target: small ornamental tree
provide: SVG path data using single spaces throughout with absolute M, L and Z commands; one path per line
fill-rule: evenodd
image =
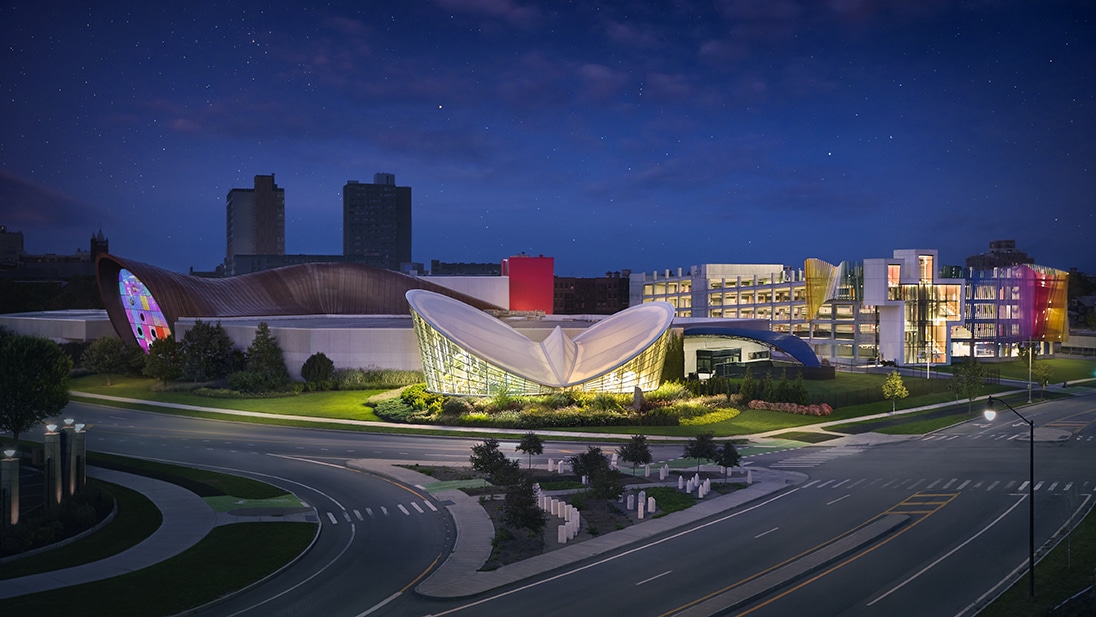
M 732 440 L 727 440 L 718 449 L 714 460 L 716 464 L 722 466 L 724 470 L 724 483 L 726 483 L 728 470 L 733 467 L 739 466 L 741 461 L 741 456 Z
M 498 439 L 488 438 L 482 442 L 472 446 L 471 451 L 470 462 L 473 470 L 482 475 L 496 484 L 509 484 L 518 479 L 517 463 L 510 461 L 500 449 Z
M 985 370 L 983 365 L 971 354 L 964 362 L 957 367 L 953 373 L 951 386 L 955 393 L 957 398 L 962 397 L 968 399 L 968 413 L 971 412 L 973 401 L 984 390 L 985 378 Z
M 622 460 L 633 464 L 633 476 L 636 476 L 636 469 L 638 464 L 649 464 L 652 458 L 646 436 L 642 435 L 633 435 L 628 442 L 618 447 L 617 453 Z
M 884 397 L 892 401 L 892 413 L 896 412 L 896 399 L 901 398 L 906 398 L 909 394 L 898 371 L 894 369 L 887 377 L 882 387 Z
M 332 389 L 335 382 L 335 371 L 333 362 L 323 352 L 318 352 L 311 355 L 302 366 L 301 371 L 301 375 L 305 382 L 307 389 L 319 391 Z
M 531 470 L 531 457 L 534 455 L 539 455 L 543 453 L 543 442 L 540 437 L 533 432 L 528 432 L 524 434 L 516 447 L 517 450 L 528 454 L 528 461 L 527 468 Z
M 69 375 L 72 368 L 72 361 L 57 344 L 45 338 L 15 334 L 0 329 L 0 388 L 0 431 L 11 432 L 16 443 L 21 434 L 48 418 L 61 412 L 69 402 Z
M 515 527 L 527 529 L 536 534 L 542 534 L 547 522 L 546 514 L 538 505 L 535 491 L 532 481 L 528 478 L 523 476 L 517 481 L 507 487 L 502 508 L 504 522 Z
M 1045 398 L 1045 388 L 1052 378 L 1053 370 L 1051 366 L 1044 362 L 1037 362 L 1032 369 L 1032 374 L 1034 381 L 1040 385 L 1041 389 L 1040 398 Z
M 697 463 L 697 473 L 700 471 L 701 460 L 712 460 L 716 458 L 717 451 L 714 439 L 714 433 L 707 432 L 696 436 L 688 441 L 684 447 L 683 458 L 689 458 L 696 459 Z
M 119 338 L 112 336 L 103 336 L 94 340 L 84 352 L 81 357 L 81 361 L 85 368 L 95 373 L 105 376 L 107 386 L 112 385 L 111 375 L 122 375 L 127 372 L 131 362 L 127 346 Z
M 182 374 L 184 359 L 181 346 L 172 335 L 153 341 L 149 348 L 148 358 L 143 373 L 147 376 L 162 381 L 165 386 L 170 381 L 179 379 Z

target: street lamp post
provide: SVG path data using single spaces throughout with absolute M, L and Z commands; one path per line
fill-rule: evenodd
M 1032 364 L 1034 352 L 1033 343 L 1029 338 L 1028 347 L 1028 381 L 1027 385 L 1028 395 L 1028 404 L 1032 404 Z
M 1029 480 L 1028 487 L 1029 509 L 1029 592 L 1030 598 L 1035 599 L 1035 585 L 1034 510 L 1034 422 L 1021 414 L 1004 400 L 990 396 L 987 402 L 987 408 L 984 412 L 984 417 L 991 422 L 996 418 L 996 411 L 992 408 L 995 402 L 1002 403 L 1022 420 L 1029 425 Z

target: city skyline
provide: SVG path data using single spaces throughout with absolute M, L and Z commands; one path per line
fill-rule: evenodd
M 936 248 L 944 264 L 959 265 L 995 240 L 1012 239 L 1040 265 L 1096 272 L 1090 237 L 1096 223 L 1094 164 L 1096 44 L 1089 35 L 1096 9 L 1086 1 L 973 3 L 874 1 L 824 3 L 677 2 L 556 7 L 510 0 L 441 1 L 362 8 L 353 3 L 275 7 L 246 2 L 213 11 L 205 3 L 171 8 L 124 3 L 66 11 L 36 4 L 0 8 L 6 45 L 0 104 L 0 225 L 25 234 L 27 253 L 72 253 L 101 227 L 116 254 L 177 271 L 214 269 L 224 255 L 225 194 L 272 172 L 285 193 L 285 253 L 339 254 L 342 246 L 342 186 L 384 171 L 413 190 L 413 261 L 493 262 L 518 253 L 553 256 L 559 276 L 597 276 L 613 270 L 651 271 L 708 263 L 800 263 L 811 256 L 834 262 L 889 256 L 895 248 Z

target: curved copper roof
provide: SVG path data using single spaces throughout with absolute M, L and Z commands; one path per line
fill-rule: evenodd
M 96 260 L 97 281 L 101 296 L 112 324 L 123 340 L 135 344 L 136 339 L 130 329 L 119 289 L 119 273 L 124 268 L 134 274 L 149 290 L 172 328 L 179 317 L 205 318 L 331 314 L 348 315 L 407 314 L 410 308 L 403 294 L 412 289 L 423 289 L 451 297 L 481 309 L 502 309 L 497 306 L 428 281 L 393 271 L 359 264 L 335 263 L 313 263 L 290 266 L 222 279 L 203 278 L 169 271 L 151 265 L 101 253 Z

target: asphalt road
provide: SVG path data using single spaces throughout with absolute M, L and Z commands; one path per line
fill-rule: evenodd
M 299 563 L 268 583 L 199 614 L 206 615 L 427 615 L 593 614 L 682 615 L 703 601 L 732 594 L 760 575 L 792 564 L 815 549 L 885 514 L 903 514 L 907 522 L 890 534 L 778 591 L 740 606 L 730 614 L 779 615 L 962 615 L 1027 558 L 1027 426 L 1005 410 L 995 423 L 975 421 L 926 437 L 874 446 L 819 446 L 751 457 L 750 464 L 798 471 L 810 475 L 807 481 L 762 501 L 657 539 L 471 600 L 442 602 L 415 597 L 409 590 L 452 546 L 452 526 L 446 514 L 430 510 L 419 491 L 342 467 L 347 458 L 377 458 L 465 464 L 473 439 L 410 437 L 238 424 L 73 404 L 69 414 L 93 425 L 87 436 L 89 449 L 241 472 L 287 488 L 318 508 L 322 529 L 318 545 Z M 1036 444 L 1036 540 L 1041 545 L 1096 488 L 1096 395 L 1039 404 L 1020 410 L 1040 427 L 1055 426 L 1071 435 L 1066 441 Z M 583 450 L 582 444 L 550 442 L 539 463 Z M 659 446 L 655 459 L 680 455 L 680 447 Z

